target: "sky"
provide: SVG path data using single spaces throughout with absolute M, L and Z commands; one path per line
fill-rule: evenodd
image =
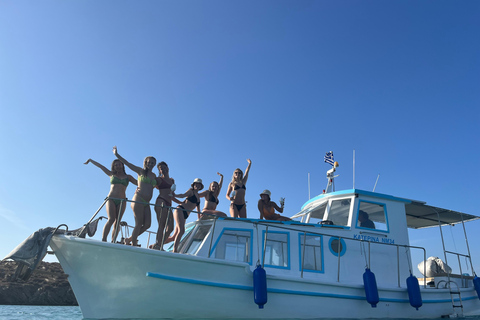
M 246 195 L 248 217 L 259 218 L 257 203 L 261 190 L 270 189 L 274 202 L 285 196 L 285 215 L 292 216 L 309 198 L 308 176 L 311 197 L 321 193 L 327 182 L 325 173 L 331 167 L 323 161 L 325 153 L 332 150 L 340 166 L 337 170 L 336 190 L 355 188 L 371 191 L 377 182 L 376 192 L 424 201 L 432 205 L 480 216 L 478 197 L 480 193 L 479 147 L 480 127 L 480 1 L 310 1 L 306 0 L 214 1 L 131 1 L 121 0 L 47 1 L 0 0 L 0 185 L 0 257 L 6 256 L 14 247 L 39 228 L 67 224 L 71 230 L 86 223 L 108 195 L 109 179 L 99 168 L 83 164 L 89 157 L 109 167 L 114 158 L 111 147 L 117 145 L 119 154 L 139 167 L 147 155 L 168 163 L 179 193 L 186 191 L 195 178 L 202 178 L 205 185 L 218 178 L 217 171 L 226 176 L 218 209 L 228 213 L 227 186 L 235 168 L 246 169 L 248 159 L 252 160 Z M 441 256 L 438 228 L 410 232 L 411 244 L 436 248 L 426 255 Z M 480 271 L 480 253 L 474 244 L 480 242 L 480 220 L 467 224 L 474 266 Z M 460 225 L 443 231 L 447 239 L 462 230 Z M 133 225 L 133 212 L 128 208 L 123 219 Z M 136 189 L 130 184 L 126 195 L 131 199 Z M 460 250 L 462 237 L 452 245 Z M 158 226 L 153 216 L 152 231 Z

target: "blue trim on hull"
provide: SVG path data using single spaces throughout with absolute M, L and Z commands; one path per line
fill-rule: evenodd
M 221 283 L 199 280 L 177 277 L 164 275 L 151 272 L 147 272 L 146 276 L 149 277 L 173 281 L 209 286 L 232 289 L 253 291 L 253 286 L 246 286 L 231 284 Z M 284 294 L 288 294 L 323 297 L 334 298 L 357 300 L 366 300 L 366 296 L 360 296 L 348 295 L 325 293 L 301 291 L 270 288 L 267 288 L 267 292 Z M 409 304 L 409 299 L 401 299 L 379 298 L 380 302 L 392 302 Z M 451 302 L 451 299 L 443 299 L 439 300 L 423 300 L 423 303 L 444 303 Z M 478 299 L 477 295 L 469 297 L 462 298 L 462 301 Z M 455 303 L 459 301 L 459 299 L 454 299 Z
M 197 280 L 185 278 L 176 277 L 163 275 L 157 273 L 147 272 L 146 276 L 149 277 L 156 278 L 173 281 L 203 285 L 217 287 L 234 289 L 245 290 L 249 290 L 253 291 L 253 286 L 246 286 L 230 284 L 220 283 L 207 281 Z

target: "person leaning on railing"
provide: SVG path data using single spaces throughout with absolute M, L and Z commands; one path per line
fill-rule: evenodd
M 176 223 L 174 235 L 168 238 L 166 242 L 174 241 L 174 245 L 173 252 L 178 252 L 178 248 L 183 235 L 185 231 L 185 223 L 191 211 L 196 208 L 198 213 L 200 213 L 200 199 L 201 197 L 198 192 L 204 188 L 203 184 L 201 179 L 196 178 L 189 189 L 183 194 L 175 194 L 175 198 L 186 198 L 174 211 L 173 215 Z
M 89 158 L 84 164 L 91 163 L 101 169 L 105 174 L 109 176 L 111 185 L 108 198 L 115 198 L 113 199 L 109 199 L 106 204 L 106 209 L 108 217 L 108 220 L 105 225 L 103 230 L 102 239 L 105 242 L 112 226 L 114 223 L 114 230 L 112 233 L 112 242 L 115 242 L 119 230 L 117 226 L 121 219 L 125 211 L 126 205 L 126 201 L 119 200 L 121 199 L 127 200 L 126 195 L 126 189 L 129 182 L 137 185 L 137 181 L 133 176 L 126 174 L 124 165 L 120 160 L 116 159 L 112 162 L 111 169 L 109 170 L 104 166 L 97 162 Z
M 131 237 L 125 239 L 125 244 L 130 245 L 137 246 L 138 242 L 137 238 L 151 226 L 151 211 L 149 201 L 151 200 L 153 193 L 153 189 L 156 185 L 156 176 L 152 171 L 156 163 L 156 159 L 151 156 L 144 158 L 143 168 L 138 167 L 130 163 L 118 154 L 117 147 L 114 145 L 113 150 L 114 155 L 125 165 L 138 174 L 138 186 L 133 197 L 131 206 L 134 214 L 135 224 Z
M 174 228 L 173 216 L 171 213 L 172 200 L 181 203 L 174 198 L 174 192 L 176 188 L 174 179 L 169 176 L 169 168 L 167 164 L 162 161 L 157 166 L 160 175 L 156 178 L 157 182 L 156 188 L 160 191 L 155 203 L 155 208 L 158 224 L 158 229 L 156 239 L 156 243 L 150 246 L 151 249 L 163 250 L 162 246 L 165 242 L 165 239 L 169 237 Z

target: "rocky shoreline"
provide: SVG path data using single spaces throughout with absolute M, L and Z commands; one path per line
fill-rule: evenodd
M 20 280 L 12 281 L 14 275 L 17 267 L 16 262 L 10 261 L 0 261 L 0 305 L 38 305 L 61 306 L 78 306 L 77 302 L 69 283 L 67 277 L 59 263 L 55 263 L 41 262 L 33 272 L 29 280 L 27 281 Z

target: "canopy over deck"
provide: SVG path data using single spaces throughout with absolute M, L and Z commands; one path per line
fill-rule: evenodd
M 413 202 L 405 204 L 407 223 L 407 227 L 417 229 L 443 225 L 453 225 L 458 223 L 476 220 L 476 219 L 480 219 L 480 217 L 460 212 L 427 205 L 424 203 L 416 201 L 411 201 Z

